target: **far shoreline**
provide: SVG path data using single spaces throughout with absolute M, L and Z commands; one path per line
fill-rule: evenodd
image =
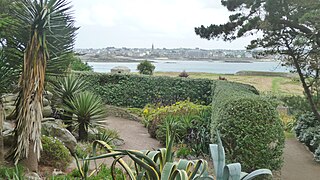
M 92 62 L 111 63 L 122 63 L 120 62 L 126 63 L 130 63 L 130 62 L 134 63 L 138 63 L 144 60 L 147 60 L 152 62 L 161 61 L 210 61 L 208 62 L 213 61 L 231 63 L 244 63 L 263 62 L 279 62 L 279 60 L 266 58 L 262 59 L 248 58 L 230 58 L 226 57 L 212 58 L 171 58 L 163 57 L 159 58 L 149 57 L 144 58 L 138 57 L 114 57 L 96 58 L 92 57 L 78 56 L 83 62 Z

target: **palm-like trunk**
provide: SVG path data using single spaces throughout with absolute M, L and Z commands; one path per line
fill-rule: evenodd
M 78 121 L 82 123 L 79 123 L 79 131 L 78 129 L 79 139 L 80 141 L 84 141 L 88 140 L 88 124 L 84 122 L 86 122 L 86 120 L 84 119 Z
M 42 45 L 41 47 L 41 40 L 39 40 L 38 32 L 35 30 L 31 39 L 25 51 L 24 60 L 24 65 L 22 73 L 19 84 L 21 89 L 19 93 L 17 105 L 16 109 L 17 115 L 17 125 L 15 129 L 16 144 L 14 151 L 14 156 L 15 164 L 17 164 L 19 160 L 24 159 L 24 163 L 30 171 L 37 171 L 38 165 L 38 161 L 40 157 L 40 150 L 42 149 L 41 138 L 41 122 L 43 117 L 42 112 L 43 105 L 42 104 L 45 74 L 46 62 L 48 56 L 46 51 Z

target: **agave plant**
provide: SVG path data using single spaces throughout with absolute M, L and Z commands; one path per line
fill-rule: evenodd
M 65 109 L 76 117 L 76 127 L 78 127 L 79 139 L 80 140 L 87 140 L 88 136 L 88 129 L 89 127 L 98 126 L 102 126 L 106 123 L 103 119 L 105 116 L 105 107 L 100 97 L 90 92 L 85 91 L 76 95 L 69 101 L 68 102 L 68 106 L 65 106 Z
M 225 165 L 225 154 L 220 137 L 218 132 L 218 144 L 209 144 L 214 166 L 215 177 L 208 174 L 208 163 L 204 160 L 198 160 L 192 161 L 181 159 L 177 162 L 173 162 L 173 154 L 172 149 L 175 133 L 172 129 L 170 121 L 166 121 L 167 131 L 166 148 L 161 148 L 156 151 L 150 151 L 146 150 L 142 151 L 130 150 L 114 150 L 106 143 L 102 141 L 95 141 L 93 144 L 93 157 L 84 159 L 85 161 L 113 157 L 114 159 L 111 168 L 113 173 L 118 162 L 123 168 L 131 180 L 142 179 L 166 180 L 170 179 L 175 180 L 197 180 L 195 179 L 218 180 L 250 180 L 261 175 L 272 175 L 271 171 L 267 169 L 259 169 L 249 174 L 247 173 L 241 172 L 241 167 L 240 163 L 236 163 Z M 97 156 L 95 154 L 97 145 L 104 147 L 108 153 Z M 129 156 L 134 165 L 133 169 L 121 158 L 124 156 Z M 111 174 L 114 180 L 115 178 L 114 173 Z
M 217 180 L 231 179 L 234 180 L 250 180 L 262 175 L 268 175 L 272 176 L 272 172 L 268 169 L 262 169 L 256 170 L 250 173 L 241 172 L 241 164 L 239 163 L 234 163 L 226 165 L 225 162 L 225 153 L 219 133 L 217 131 L 217 134 L 218 144 L 211 144 L 209 145 L 211 154 L 213 161 L 215 175 Z
M 191 161 L 182 159 L 177 162 L 173 162 L 174 154 L 172 150 L 173 144 L 175 137 L 176 132 L 172 128 L 172 123 L 168 120 L 166 123 L 167 127 L 167 131 L 166 148 L 161 148 L 155 151 L 143 150 L 144 151 L 130 150 L 115 150 L 109 145 L 105 142 L 101 141 L 94 141 L 93 146 L 93 157 L 84 160 L 95 160 L 104 158 L 113 157 L 114 160 L 111 166 L 112 172 L 114 172 L 118 162 L 123 168 L 127 174 L 129 179 L 133 180 L 140 179 L 164 180 L 173 179 L 201 179 L 208 178 L 212 179 L 212 176 L 209 176 L 207 169 L 208 165 L 206 160 L 201 160 Z M 107 153 L 97 156 L 95 154 L 98 144 L 106 149 Z M 130 167 L 122 158 L 122 156 L 128 156 L 132 161 L 134 165 L 134 168 L 130 168 Z M 113 178 L 116 179 L 114 173 L 112 173 Z

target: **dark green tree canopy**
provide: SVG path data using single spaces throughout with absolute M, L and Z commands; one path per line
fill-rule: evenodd
M 222 0 L 221 3 L 230 11 L 235 12 L 229 16 L 229 22 L 217 25 L 213 24 L 206 27 L 202 25 L 202 26 L 195 28 L 196 34 L 205 39 L 223 38 L 225 40 L 233 40 L 237 38 L 249 35 L 258 31 L 263 31 L 263 33 L 268 33 L 264 37 L 253 42 L 255 45 L 259 42 L 269 39 L 270 36 L 275 35 L 271 32 L 280 31 L 292 32 L 289 34 L 295 35 L 299 34 L 314 40 L 319 46 L 320 42 L 319 26 L 320 20 L 320 1 L 316 0 L 239 0 Z M 273 45 L 263 43 L 259 45 L 267 47 Z
M 319 83 L 320 65 L 320 0 L 221 0 L 222 5 L 226 7 L 233 14 L 229 16 L 229 21 L 224 24 L 213 24 L 206 27 L 202 25 L 194 29 L 196 34 L 203 38 L 210 40 L 211 39 L 220 38 L 226 41 L 229 41 L 259 32 L 263 35 L 251 41 L 247 48 L 251 49 L 259 47 L 264 49 L 267 54 L 276 54 L 278 58 L 282 61 L 284 65 L 291 67 L 298 73 L 306 95 L 309 101 L 313 111 L 320 122 L 320 115 L 317 109 L 316 104 L 313 99 L 312 94 L 320 95 Z

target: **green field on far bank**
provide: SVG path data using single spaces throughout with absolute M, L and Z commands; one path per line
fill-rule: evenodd
M 219 76 L 225 78 L 229 81 L 231 81 L 248 84 L 252 85 L 257 88 L 260 92 L 277 94 L 284 95 L 302 95 L 303 93 L 303 89 L 298 78 L 299 77 L 290 77 L 268 76 L 263 76 L 249 75 L 251 76 L 224 74 L 203 73 L 197 72 L 188 72 L 189 77 L 187 78 L 197 78 L 216 79 L 214 80 L 219 79 Z M 155 72 L 155 74 L 153 75 L 160 76 L 169 76 L 176 77 L 181 73 L 179 72 Z

